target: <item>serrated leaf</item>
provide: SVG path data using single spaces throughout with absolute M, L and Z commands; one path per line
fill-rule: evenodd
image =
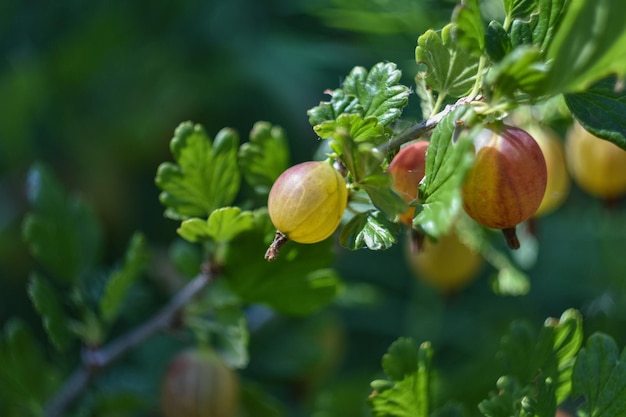
M 207 220 L 194 218 L 183 221 L 177 231 L 180 236 L 191 242 L 200 242 L 206 240 L 212 240 L 219 243 L 228 242 L 241 233 L 254 227 L 253 213 L 249 211 L 243 211 L 238 207 L 223 207 L 212 212 Z
M 141 233 L 135 233 L 131 238 L 126 251 L 123 264 L 110 275 L 105 287 L 103 296 L 100 302 L 100 311 L 104 320 L 110 323 L 117 317 L 129 291 L 134 283 L 139 279 L 142 273 L 146 268 L 150 258 L 146 245 L 145 238 Z
M 420 205 L 417 209 L 418 213 L 414 219 L 413 226 L 422 229 L 428 234 L 435 238 L 447 233 L 453 220 L 461 208 L 460 192 L 459 191 L 466 172 L 472 162 L 471 141 L 461 138 L 456 143 L 453 139 L 457 127 L 456 122 L 461 119 L 467 109 L 464 107 L 460 107 L 449 114 L 439 123 L 433 132 L 426 156 L 425 176 L 419 186 L 419 197 Z
M 28 285 L 28 293 L 31 300 L 37 311 L 42 318 L 43 326 L 50 340 L 55 348 L 60 351 L 65 351 L 74 339 L 73 334 L 69 331 L 68 324 L 68 319 L 61 302 L 61 297 L 45 278 L 34 273 Z
M 624 25 L 623 0 L 570 0 L 567 10 L 548 50 L 547 57 L 551 62 L 550 75 L 546 88 L 549 93 L 569 92 L 570 93 L 583 91 L 592 84 L 610 75 L 615 75 L 619 78 L 626 76 L 626 25 Z
M 61 381 L 57 370 L 46 362 L 39 343 L 25 322 L 20 319 L 10 319 L 5 325 L 0 337 L 0 388 L 0 402 L 3 406 L 3 411 L 9 415 L 20 416 L 33 416 L 42 415 L 44 402 L 48 400 L 53 391 L 58 388 Z
M 394 381 L 400 381 L 406 376 L 414 373 L 418 366 L 419 356 L 418 351 L 413 340 L 406 338 L 400 338 L 392 343 L 382 358 L 382 367 L 386 374 Z
M 551 379 L 551 394 L 556 404 L 560 404 L 569 394 L 571 390 L 571 376 L 575 358 L 582 344 L 583 339 L 582 318 L 578 311 L 571 309 L 564 312 L 559 319 L 547 319 L 540 332 L 535 332 L 531 327 L 524 323 L 513 323 L 507 336 L 503 338 L 500 356 L 505 366 L 505 373 L 515 377 L 522 384 L 530 384 L 540 379 L 544 380 Z
M 512 323 L 509 333 L 502 339 L 502 345 L 499 356 L 504 365 L 504 371 L 507 375 L 500 378 L 497 382 L 497 392 L 478 405 L 480 410 L 486 417 L 507 417 L 512 415 L 527 416 L 548 416 L 555 415 L 558 404 L 562 403 L 570 394 L 571 374 L 575 358 L 583 340 L 582 321 L 579 311 L 567 309 L 558 320 L 548 319 L 539 333 L 526 323 L 518 322 Z
M 616 343 L 610 336 L 600 333 L 595 333 L 589 337 L 585 346 L 579 353 L 574 366 L 572 378 L 572 393 L 576 398 L 582 396 L 586 401 L 578 407 L 579 414 L 584 417 L 598 417 L 621 416 L 626 415 L 626 349 L 620 355 Z
M 346 94 L 344 90 L 340 89 L 328 90 L 325 92 L 331 96 L 331 100 L 327 102 L 322 102 L 317 106 L 308 110 L 309 121 L 312 126 L 315 126 L 323 123 L 323 122 L 336 120 L 340 115 L 345 113 L 350 114 L 363 114 L 363 109 L 356 97 Z
M 456 6 L 453 13 L 452 20 L 454 24 L 454 33 L 455 37 L 461 45 L 469 51 L 475 56 L 480 56 L 485 48 L 485 32 L 479 6 L 477 0 L 465 0 Z
M 309 121 L 313 127 L 324 122 L 336 120 L 341 114 L 357 114 L 362 118 L 375 117 L 378 123 L 385 126 L 400 117 L 403 108 L 407 105 L 410 92 L 409 88 L 399 83 L 401 76 L 401 72 L 394 63 L 376 63 L 369 71 L 362 67 L 354 67 L 344 81 L 341 89 L 328 91 L 331 96 L 331 102 L 323 102 L 308 111 Z
M 74 282 L 92 267 L 97 259 L 102 241 L 100 225 L 91 207 L 77 196 L 68 196 L 50 170 L 45 165 L 35 164 L 28 173 L 27 186 L 27 196 L 33 208 L 26 216 L 22 225 L 22 233 L 31 253 L 47 270 L 54 279 L 66 284 Z
M 278 126 L 272 126 L 269 122 L 256 122 L 250 133 L 250 140 L 240 146 L 238 154 L 239 160 L 239 167 L 245 179 L 259 195 L 264 195 L 268 194 L 271 187 L 274 182 L 283 171 L 288 167 L 289 161 L 289 154 L 288 141 L 282 128 Z
M 335 271 L 328 268 L 333 258 L 332 241 L 328 239 L 320 243 L 305 245 L 288 242 L 283 246 L 277 260 L 269 263 L 263 258 L 269 242 L 266 238 L 273 233 L 274 229 L 266 210 L 256 210 L 254 214 L 255 227 L 240 234 L 229 243 L 224 260 L 224 275 L 231 289 L 244 303 L 262 303 L 282 313 L 297 315 L 309 314 L 318 310 L 333 300 L 342 285 Z
M 339 139 L 344 136 L 348 135 L 355 143 L 366 142 L 377 145 L 385 141 L 386 137 L 384 126 L 378 123 L 377 119 L 373 117 L 364 118 L 357 114 L 342 114 L 335 120 L 327 121 L 315 126 L 314 129 L 318 136 L 325 139 Z
M 565 101 L 572 114 L 586 130 L 601 138 L 611 141 L 626 151 L 626 89 L 617 89 L 617 80 L 613 77 L 609 77 L 593 85 L 583 92 L 564 95 Z
M 343 89 L 347 96 L 355 96 L 363 110 L 363 119 L 372 116 L 377 118 L 379 124 L 385 126 L 400 117 L 403 108 L 407 105 L 410 92 L 409 88 L 399 83 L 402 75 L 395 63 L 389 62 L 375 64 L 369 71 L 362 67 L 355 67 L 346 78 L 343 85 Z
M 400 338 L 391 345 L 387 352 L 383 357 L 382 364 L 385 371 L 393 381 L 374 381 L 371 386 L 376 390 L 369 396 L 369 402 L 374 416 L 415 417 L 428 417 L 430 410 L 430 377 L 433 353 L 430 343 L 423 343 L 418 349 L 411 339 Z
M 391 222 L 382 212 L 374 210 L 356 214 L 342 229 L 340 233 L 340 242 L 342 246 L 352 250 L 356 250 L 365 247 L 371 250 L 382 250 L 387 249 L 397 242 L 396 236 L 399 232 L 399 226 L 395 223 Z
M 178 126 L 170 143 L 170 147 L 176 163 L 166 162 L 161 164 L 157 171 L 155 182 L 162 191 L 159 197 L 162 204 L 166 207 L 165 216 L 172 219 L 181 220 L 193 217 L 206 217 L 214 210 L 232 203 L 240 187 L 240 175 L 237 159 L 239 140 L 238 136 L 233 130 L 226 128 L 219 131 L 213 143 L 202 126 L 187 121 Z
M 450 24 L 443 28 L 440 34 L 433 30 L 428 30 L 418 38 L 418 45 L 415 52 L 417 62 L 427 66 L 426 79 L 428 86 L 442 94 L 458 97 L 465 96 L 473 87 L 477 76 L 479 58 L 473 55 L 454 40 L 451 32 L 454 25 Z

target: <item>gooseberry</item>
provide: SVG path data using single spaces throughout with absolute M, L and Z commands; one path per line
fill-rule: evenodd
M 539 207 L 533 217 L 539 217 L 547 214 L 558 208 L 565 201 L 570 189 L 570 181 L 565 160 L 565 153 L 563 144 L 554 131 L 546 126 L 531 125 L 526 127 L 526 131 L 536 140 L 541 149 L 545 159 L 547 171 L 547 178 L 546 191 Z
M 425 141 L 417 141 L 405 146 L 395 155 L 388 168 L 388 172 L 392 175 L 393 179 L 392 188 L 408 203 L 415 202 L 418 198 L 418 187 L 425 174 L 425 165 L 426 153 L 429 142 Z M 411 226 L 415 212 L 415 207 L 411 206 L 398 217 L 399 221 Z
M 474 279 L 477 275 L 484 263 L 483 258 L 476 252 L 472 250 L 460 240 L 456 233 L 452 232 L 441 236 L 435 241 L 425 238 L 420 250 L 416 252 L 409 249 L 407 244 L 406 256 L 409 266 L 416 278 L 443 292 L 453 292 L 461 289 Z
M 207 349 L 188 349 L 178 354 L 169 364 L 162 382 L 161 399 L 162 412 L 165 417 L 235 417 L 239 394 L 239 383 L 235 373 L 223 363 L 215 353 Z
M 268 199 L 268 210 L 271 220 L 278 232 L 277 239 L 281 237 L 300 243 L 316 243 L 329 237 L 338 227 L 346 207 L 348 194 L 345 180 L 333 167 L 328 161 L 308 161 L 291 167 L 280 175 L 271 188 Z M 277 254 L 268 252 L 266 256 L 269 260 L 274 259 Z
M 545 159 L 539 146 L 532 136 L 520 128 L 502 124 L 482 130 L 474 140 L 475 158 L 462 187 L 463 206 L 468 215 L 484 226 L 503 230 L 508 246 L 514 249 L 520 248 L 515 232 L 516 225 L 528 219 L 535 214 L 544 196 L 547 180 L 547 169 Z
M 626 193 L 626 152 L 611 142 L 598 138 L 584 129 L 579 123 L 575 122 L 567 134 L 565 148 L 568 169 L 576 183 L 585 191 L 594 196 L 609 199 L 618 197 Z

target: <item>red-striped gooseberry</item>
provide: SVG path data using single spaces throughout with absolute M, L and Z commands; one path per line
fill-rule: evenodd
M 392 175 L 393 179 L 392 188 L 408 203 L 415 202 L 418 198 L 418 187 L 425 174 L 425 165 L 426 153 L 429 142 L 425 141 L 416 141 L 405 146 L 395 155 L 388 168 L 388 172 Z M 398 217 L 399 221 L 408 225 L 412 226 L 413 219 L 416 207 L 410 206 L 407 210 Z
M 501 124 L 490 126 L 479 133 L 474 140 L 475 160 L 468 172 L 462 188 L 463 207 L 469 216 L 479 223 L 490 228 L 502 229 L 508 245 L 513 249 L 519 248 L 519 242 L 515 233 L 515 226 L 534 215 L 541 203 L 546 189 L 547 177 L 547 169 L 545 159 L 537 142 L 525 131 L 517 127 Z

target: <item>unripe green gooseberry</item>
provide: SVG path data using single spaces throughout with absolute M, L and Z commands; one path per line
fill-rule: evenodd
M 235 373 L 223 363 L 215 353 L 207 349 L 188 349 L 178 354 L 169 364 L 162 382 L 161 395 L 161 404 L 163 415 L 167 417 L 235 417 L 239 395 L 239 383 Z
M 346 207 L 348 194 L 345 180 L 332 166 L 328 161 L 308 161 L 291 167 L 280 175 L 271 188 L 268 199 L 268 207 L 269 215 L 276 229 L 289 239 L 299 243 L 317 243 L 327 238 L 337 229 Z
M 537 142 L 526 132 L 519 128 L 502 124 L 490 127 L 480 132 L 474 141 L 475 151 L 475 160 L 468 172 L 462 188 L 463 207 L 469 216 L 484 226 L 503 230 L 509 246 L 514 249 L 519 248 L 519 242 L 515 236 L 515 226 L 533 216 L 540 205 L 546 190 L 547 178 L 547 169 L 545 159 Z
M 626 152 L 611 142 L 598 138 L 584 129 L 579 123 L 575 122 L 567 134 L 565 147 L 568 169 L 576 183 L 585 191 L 593 196 L 610 199 L 626 194 Z
M 388 168 L 388 172 L 392 175 L 393 180 L 392 187 L 408 204 L 418 200 L 418 187 L 425 174 L 425 167 L 426 153 L 429 142 L 425 141 L 417 141 L 405 146 L 395 155 Z M 412 227 L 413 218 L 415 214 L 415 207 L 411 206 L 398 217 L 399 221 Z

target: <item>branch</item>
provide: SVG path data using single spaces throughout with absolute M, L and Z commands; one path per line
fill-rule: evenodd
M 387 154 L 390 150 L 398 148 L 405 143 L 418 138 L 436 127 L 439 122 L 446 116 L 457 108 L 471 103 L 474 99 L 470 99 L 466 97 L 460 99 L 455 103 L 451 105 L 447 105 L 443 110 L 429 118 L 417 124 L 413 125 L 396 137 L 385 143 L 377 147 L 377 150 L 383 154 Z
M 44 412 L 45 417 L 60 417 L 65 415 L 65 411 L 75 400 L 99 371 L 112 363 L 159 331 L 164 330 L 171 326 L 177 315 L 193 297 L 201 291 L 213 278 L 211 271 L 207 269 L 192 280 L 173 297 L 169 303 L 147 321 L 104 346 L 94 350 L 84 350 L 82 356 L 82 362 L 73 372 L 56 394 L 45 407 Z

